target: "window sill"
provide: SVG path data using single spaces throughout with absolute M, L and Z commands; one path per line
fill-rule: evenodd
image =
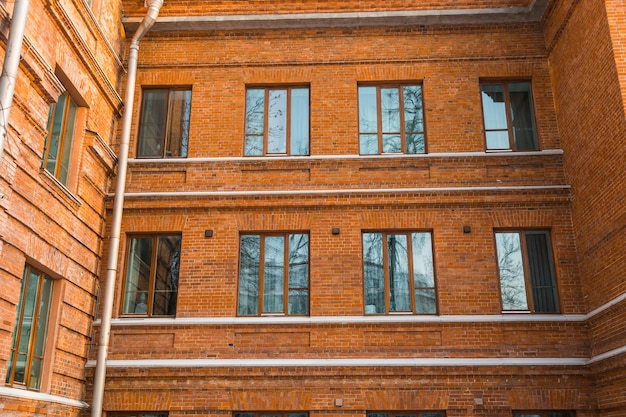
M 82 204 L 80 200 L 63 184 L 55 177 L 46 170 L 46 169 L 42 168 L 40 170 L 41 177 L 47 189 L 60 201 L 64 204 L 71 206 L 75 210 L 79 209 Z

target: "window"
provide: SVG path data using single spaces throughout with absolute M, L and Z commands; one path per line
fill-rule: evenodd
M 376 233 L 368 232 L 363 234 L 363 259 L 366 314 L 380 314 L 400 312 L 411 312 L 419 314 L 435 314 L 437 309 L 434 275 L 431 232 L 383 233 Z
M 191 89 L 168 89 L 144 89 L 143 94 L 137 154 L 138 158 L 155 158 L 186 157 L 188 145 L 191 107 Z
M 118 417 L 168 417 L 168 413 L 166 412 L 117 412 L 113 413 L 111 412 L 107 412 L 107 416 Z
M 244 156 L 285 155 L 309 155 L 309 87 L 276 87 L 274 88 L 248 88 L 246 94 L 245 141 Z
M 574 417 L 574 412 L 552 411 L 535 412 L 514 412 L 513 417 Z
M 12 385 L 20 385 L 33 389 L 40 389 L 46 337 L 52 295 L 53 279 L 27 265 L 22 280 L 20 296 L 17 306 L 17 316 L 12 340 L 11 349 L 7 372 L 6 383 Z
M 403 86 L 358 86 L 359 115 L 359 132 L 360 154 L 400 153 L 413 154 L 425 152 L 425 143 L 423 109 L 422 90 L 421 85 L 407 85 Z
M 506 83 L 481 83 L 483 113 L 486 138 L 486 146 L 488 150 L 505 150 L 526 151 L 538 149 L 530 82 L 510 82 Z
M 368 412 L 366 417 L 445 417 L 445 413 L 440 411 L 425 411 L 419 412 L 405 411 L 400 412 Z
M 307 315 L 309 311 L 309 235 L 304 233 L 262 234 L 245 234 L 240 237 L 240 266 L 238 310 L 238 315 Z
M 549 233 L 545 231 L 509 231 L 495 233 L 503 310 L 522 311 L 528 311 L 540 313 L 558 313 L 559 309 L 555 278 L 553 260 L 550 245 Z
M 123 308 L 123 314 L 136 314 L 152 316 L 173 316 L 176 312 L 181 246 L 181 235 L 161 235 L 159 236 L 149 236 L 133 237 L 129 239 L 127 264 Z
M 45 141 L 44 149 L 44 153 L 42 161 L 43 167 L 63 184 L 67 185 L 73 139 L 76 119 L 77 105 L 68 93 L 63 93 L 58 99 L 56 103 L 51 104 L 48 119 L 48 134 Z

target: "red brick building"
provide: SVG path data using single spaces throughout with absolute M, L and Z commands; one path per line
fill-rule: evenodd
M 0 390 L 0 411 L 9 415 L 88 415 L 99 388 L 94 388 L 98 333 L 106 325 L 102 305 L 113 304 L 102 408 L 107 416 L 264 416 L 447 417 L 474 416 L 609 417 L 626 415 L 626 305 L 624 181 L 626 122 L 626 14 L 622 0 L 525 0 L 394 2 L 255 1 L 195 2 L 169 0 L 140 44 L 133 103 L 119 255 L 113 251 L 115 286 L 111 300 L 104 295 L 106 266 L 114 226 L 113 173 L 124 135 L 116 125 L 121 107 L 95 94 L 76 106 L 88 115 L 80 130 L 81 152 L 71 148 L 80 169 L 63 191 L 68 203 L 37 215 L 42 194 L 50 192 L 46 147 L 48 106 L 59 94 L 44 94 L 38 78 L 23 57 L 21 107 L 11 117 L 14 147 L 3 154 L 2 188 L 4 209 L 0 367 L 7 383 Z M 77 21 L 91 13 L 95 42 L 67 47 L 98 63 L 68 87 L 73 67 L 54 73 L 69 92 L 80 87 L 102 93 L 102 73 L 121 96 L 119 57 L 128 58 L 128 41 L 123 53 L 116 49 L 118 23 L 130 39 L 147 12 L 143 1 L 125 1 L 100 15 L 77 1 Z M 20 321 L 20 284 L 33 276 L 49 277 L 52 287 L 44 355 L 24 354 L 26 364 L 42 364 L 38 386 L 30 386 L 17 371 Z M 66 3 L 34 5 L 47 18 Z M 70 28 L 55 26 L 49 32 L 73 33 Z M 39 107 L 22 97 L 37 94 Z M 7 173 L 24 174 L 28 185 Z M 55 42 L 39 36 L 42 48 Z

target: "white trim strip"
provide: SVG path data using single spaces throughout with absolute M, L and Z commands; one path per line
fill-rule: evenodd
M 190 317 L 168 318 L 135 318 L 131 317 L 112 319 L 112 326 L 118 327 L 135 326 L 170 326 L 193 325 L 301 325 L 324 324 L 374 324 L 379 323 L 383 324 L 392 323 L 508 323 L 541 322 L 585 322 L 587 315 L 531 314 L 511 314 L 498 315 L 446 315 L 442 316 L 426 315 L 400 315 L 378 316 L 311 316 L 307 317 L 297 316 L 234 317 Z M 101 320 L 95 320 L 94 325 L 99 326 Z
M 626 292 L 608 302 L 598 307 L 587 314 L 587 318 L 591 318 L 597 315 L 615 305 L 625 300 L 626 298 Z
M 598 355 L 594 356 L 588 360 L 588 364 L 592 364 L 612 357 L 617 356 L 623 353 L 626 353 L 626 345 L 621 347 L 620 347 L 603 353 Z
M 308 195 L 318 195 L 357 194 L 400 193 L 430 193 L 453 192 L 484 191 L 525 191 L 548 190 L 567 190 L 572 187 L 569 185 L 550 185 L 548 186 L 499 186 L 451 187 L 426 187 L 404 188 L 383 188 L 361 189 L 312 189 L 290 190 L 259 190 L 229 191 L 183 191 L 179 192 L 175 191 L 155 192 L 133 192 L 125 193 L 125 197 L 131 198 L 152 197 L 206 197 L 229 196 L 255 196 Z M 113 194 L 108 194 L 109 197 L 113 197 Z
M 205 368 L 226 367 L 230 368 L 263 367 L 447 367 L 470 366 L 585 366 L 589 360 L 585 358 L 396 358 L 365 358 L 357 359 L 338 359 L 150 359 L 128 360 L 107 360 L 107 368 Z M 95 367 L 95 360 L 87 362 L 87 368 Z
M 22 399 L 25 399 L 59 404 L 67 406 L 85 409 L 89 408 L 89 404 L 79 400 L 75 400 L 60 396 L 47 394 L 23 389 L 19 389 L 8 387 L 4 387 L 0 386 L 0 396 L 4 396 Z
M 519 152 L 494 151 L 486 152 L 448 152 L 416 154 L 397 154 L 363 155 L 356 154 L 348 155 L 320 155 L 298 156 L 275 156 L 255 157 L 251 156 L 245 157 L 208 157 L 186 158 L 163 158 L 129 159 L 129 164 L 141 164 L 145 163 L 164 164 L 186 164 L 210 162 L 241 162 L 278 161 L 339 160 L 396 159 L 422 159 L 445 158 L 489 157 L 516 157 L 539 156 L 548 156 L 563 155 L 563 149 L 551 149 L 547 150 Z

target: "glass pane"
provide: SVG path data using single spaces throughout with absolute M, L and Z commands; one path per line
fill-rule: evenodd
M 421 86 L 405 86 L 403 89 L 405 132 L 407 133 L 421 133 L 424 131 L 423 120 L 423 110 Z
M 547 415 L 547 417 L 574 417 L 574 413 L 572 412 L 548 412 Z
M 509 84 L 509 91 L 511 107 L 511 115 L 515 146 L 516 150 L 536 150 L 538 149 L 535 131 L 535 124 L 532 103 L 531 87 L 529 82 L 517 82 Z
M 416 313 L 423 314 L 436 314 L 436 297 L 434 289 L 416 289 L 415 292 Z
M 444 414 L 439 412 L 427 412 L 421 414 L 421 417 L 444 417 Z
M 246 136 L 245 148 L 244 152 L 245 156 L 259 156 L 263 155 L 263 136 Z
M 309 238 L 308 234 L 293 234 L 289 236 L 289 287 L 288 314 L 308 314 L 308 296 L 309 274 L 309 261 L 308 257 L 309 251 Z
M 152 315 L 175 315 L 176 311 L 180 263 L 180 256 L 181 236 L 163 236 L 158 238 L 157 249 L 157 257 L 155 269 L 155 285 Z
M 534 311 L 539 312 L 550 313 L 559 312 L 558 299 L 555 280 L 553 263 L 548 233 L 539 231 L 541 232 L 526 232 L 525 236 L 528 259 L 528 265 L 534 305 Z
M 290 153 L 293 155 L 309 155 L 309 88 L 295 88 L 291 90 L 291 98 Z
M 496 242 L 499 270 L 502 302 L 504 310 L 528 310 L 521 247 L 519 233 L 496 233 Z
M 368 155 L 369 154 L 379 154 L 378 145 L 378 135 L 374 134 L 360 134 L 360 154 Z
M 410 154 L 423 153 L 425 152 L 425 139 L 423 134 L 406 134 L 406 144 L 407 148 L 406 152 Z
M 504 86 L 500 84 L 501 85 L 486 84 L 488 85 L 481 85 L 484 122 L 486 130 L 492 130 L 507 129 L 507 124 L 505 103 L 504 90 Z
M 384 281 L 382 233 L 365 233 L 363 236 L 363 260 L 364 276 L 365 298 L 365 314 L 380 314 L 385 313 L 385 298 L 384 293 L 385 285 Z
M 153 90 L 148 89 L 143 91 L 143 97 L 138 144 L 138 157 L 162 157 L 164 152 L 163 147 L 163 143 L 167 118 L 168 90 L 163 89 Z
M 37 329 L 34 344 L 34 355 L 42 357 L 44 353 L 45 343 L 45 338 L 48 325 L 48 321 L 52 291 L 52 279 L 44 275 L 44 280 L 42 288 L 38 312 Z
M 147 296 L 149 288 L 153 241 L 153 238 L 132 238 L 130 242 L 126 281 L 124 305 L 123 314 L 133 314 L 131 313 L 143 314 L 147 313 Z
M 374 133 L 378 132 L 377 110 L 376 97 L 376 87 L 358 87 L 359 113 L 359 133 Z M 362 151 L 361 151 L 361 153 L 367 153 Z
M 48 134 L 46 146 L 47 150 L 47 160 L 44 161 L 46 170 L 55 176 L 58 159 L 61 133 L 63 124 L 64 110 L 65 103 L 67 96 L 63 93 L 58 99 L 57 103 L 50 106 L 50 110 L 48 124 Z
M 308 314 L 308 290 L 293 290 L 289 289 L 288 314 L 303 315 Z
M 60 150 L 61 156 L 59 163 L 60 163 L 58 177 L 59 181 L 63 184 L 67 184 L 73 139 L 76 114 L 77 107 L 73 100 L 68 95 L 67 99 L 69 107 L 67 110 L 67 114 L 63 129 L 62 149 Z
M 398 88 L 381 88 L 381 105 L 382 133 L 389 133 L 400 132 L 400 109 L 399 92 Z
M 242 235 L 240 241 L 240 270 L 238 300 L 238 315 L 258 315 L 259 282 L 260 254 L 260 237 L 255 235 Z
M 383 146 L 383 153 L 398 153 L 402 151 L 401 146 L 401 136 L 398 134 L 382 134 Z
M 248 135 L 264 135 L 264 122 L 265 100 L 265 89 L 248 89 L 246 93 L 246 128 L 245 133 Z
M 233 417 L 255 417 L 255 413 L 233 413 Z
M 270 90 L 269 95 L 268 118 L 268 153 L 286 153 L 286 143 L 287 103 L 287 90 Z
M 284 236 L 267 236 L 265 240 L 264 267 L 264 292 L 263 313 L 279 313 L 284 312 L 283 302 L 284 294 L 284 279 L 285 267 Z
M 414 288 L 434 288 L 434 281 L 433 259 L 432 250 L 432 241 L 430 233 L 411 233 L 412 241 L 413 270 Z
M 27 359 L 26 354 L 18 354 L 17 359 L 15 366 L 15 371 L 13 381 L 19 383 L 24 384 L 26 380 L 26 363 Z
M 188 145 L 191 105 L 191 90 L 174 90 L 170 92 L 169 113 L 169 129 L 166 153 L 165 157 L 186 157 Z
M 389 275 L 390 297 L 390 311 L 411 311 L 410 296 L 408 261 L 408 244 L 406 235 L 387 235 L 387 248 Z
M 168 413 L 143 413 L 142 412 L 141 417 L 168 417 Z
M 387 413 L 367 413 L 367 417 L 389 417 L 389 414 Z
M 19 343 L 17 349 L 20 354 L 28 354 L 33 323 L 35 318 L 35 307 L 37 295 L 39 287 L 39 274 L 31 271 L 28 280 L 26 291 L 26 293 L 22 294 L 24 306 L 22 317 L 20 337 Z
M 35 389 L 39 388 L 41 374 L 42 362 L 41 358 L 32 358 L 30 374 L 30 379 L 28 383 L 29 388 L 33 388 Z
M 287 417 L 308 417 L 308 413 L 289 413 L 288 412 Z
M 487 149 L 510 149 L 508 134 L 508 131 L 486 131 L 486 137 Z

